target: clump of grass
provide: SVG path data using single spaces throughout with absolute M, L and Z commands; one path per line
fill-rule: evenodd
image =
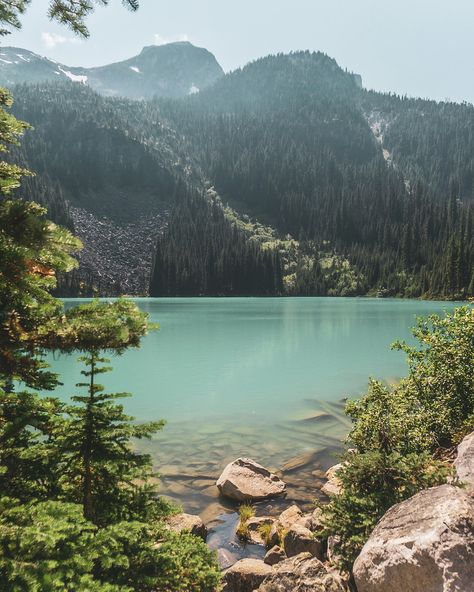
M 272 529 L 272 524 L 270 523 L 263 523 L 258 527 L 258 531 L 263 540 L 266 547 L 270 547 L 270 536 Z
M 249 531 L 247 523 L 249 519 L 255 516 L 255 509 L 249 504 L 242 504 L 239 509 L 240 522 L 236 532 L 237 536 L 242 539 L 245 540 L 249 538 Z

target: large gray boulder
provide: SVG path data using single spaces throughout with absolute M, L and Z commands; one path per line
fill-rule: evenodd
M 231 567 L 227 571 L 224 577 L 225 592 L 252 592 L 257 589 L 264 580 L 272 571 L 271 566 L 265 563 L 262 560 L 247 558 L 237 562 Z
M 252 460 L 247 458 L 240 458 L 227 465 L 218 480 L 216 484 L 222 495 L 229 498 L 240 502 L 253 501 L 257 501 L 283 495 L 286 489 L 286 484 L 277 476 L 259 464 Z
M 259 587 L 256 592 L 346 592 L 347 588 L 343 579 L 337 571 L 323 563 L 318 559 L 313 557 L 308 553 L 304 553 L 295 557 L 283 561 L 274 566 L 272 571 Z
M 466 592 L 474 589 L 474 499 L 459 488 L 447 484 L 422 491 L 405 501 L 390 508 L 378 523 L 354 564 L 354 576 L 358 592 Z
M 461 482 L 465 485 L 466 490 L 469 494 L 474 495 L 474 432 L 465 437 L 458 447 L 456 460 L 454 462 L 457 476 Z
M 169 530 L 179 533 L 186 531 L 201 538 L 206 542 L 207 536 L 207 529 L 203 522 L 199 516 L 184 513 L 180 513 L 170 517 L 167 522 L 167 526 Z

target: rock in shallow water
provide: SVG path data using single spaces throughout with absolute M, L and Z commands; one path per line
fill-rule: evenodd
M 390 508 L 378 523 L 354 564 L 354 575 L 358 592 L 466 592 L 474 589 L 474 499 L 459 488 L 447 484 L 422 491 L 405 501 Z
M 257 501 L 283 495 L 286 489 L 286 484 L 278 477 L 259 464 L 252 460 L 247 458 L 240 458 L 227 465 L 218 480 L 216 484 L 222 495 L 231 499 L 242 502 L 251 501 Z

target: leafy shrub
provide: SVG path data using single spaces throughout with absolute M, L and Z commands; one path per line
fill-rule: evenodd
M 0 502 L 0 578 L 2 592 L 215 592 L 220 580 L 220 574 L 215 555 L 201 539 L 188 534 L 177 534 L 168 532 L 158 524 L 153 525 L 136 522 L 120 523 L 101 529 L 84 519 L 81 505 L 50 501 L 23 505 L 9 498 L 3 498 Z
M 474 428 L 474 308 L 462 307 L 442 318 L 435 315 L 419 321 L 413 333 L 420 343 L 418 348 L 402 343 L 395 344 L 395 349 L 405 351 L 408 356 L 409 375 L 392 389 L 375 380 L 370 381 L 367 394 L 359 400 L 347 403 L 346 413 L 355 421 L 347 441 L 355 449 L 344 456 L 344 463 L 337 476 L 341 480 L 343 488 L 323 510 L 323 535 L 335 534 L 338 538 L 338 553 L 341 565 L 349 570 L 376 523 L 391 506 L 412 496 L 422 489 L 443 483 L 452 470 L 439 459 L 439 447 L 449 447 L 458 443 L 466 433 Z
M 342 567 L 349 570 L 377 522 L 391 506 L 410 497 L 422 489 L 444 483 L 450 472 L 448 467 L 440 461 L 434 460 L 429 453 L 415 453 L 403 455 L 397 452 L 387 453 L 373 451 L 365 453 L 352 453 L 346 456 L 347 463 L 336 473 L 343 486 L 341 494 L 334 496 L 329 504 L 323 507 L 322 519 L 323 525 L 322 536 L 337 535 L 338 539 L 337 550 Z

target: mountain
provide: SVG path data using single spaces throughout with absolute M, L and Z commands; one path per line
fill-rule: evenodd
M 69 67 L 26 50 L 12 47 L 2 47 L 0 53 L 0 85 L 10 86 L 16 83 L 33 83 L 63 80 L 69 80 L 86 85 L 106 96 L 121 96 L 133 99 L 146 99 L 154 96 L 169 97 L 180 97 L 197 92 L 212 84 L 223 75 L 223 71 L 212 54 L 205 49 L 196 47 L 188 42 L 178 42 L 165 45 L 145 47 L 139 55 L 124 61 L 100 67 L 91 68 Z
M 153 295 L 266 294 L 347 296 L 362 295 L 451 298 L 463 298 L 474 294 L 474 108 L 469 104 L 440 103 L 363 90 L 358 77 L 341 69 L 334 60 L 322 53 L 298 52 L 265 57 L 222 77 L 201 92 L 180 98 L 157 98 L 140 104 L 126 99 L 101 97 L 85 85 L 66 83 L 16 86 L 15 113 L 35 126 L 13 157 L 39 173 L 33 186 L 26 184 L 23 195 L 41 198 L 58 220 L 67 220 L 87 245 L 81 257 L 83 271 L 61 287 L 63 293 L 149 293 Z

